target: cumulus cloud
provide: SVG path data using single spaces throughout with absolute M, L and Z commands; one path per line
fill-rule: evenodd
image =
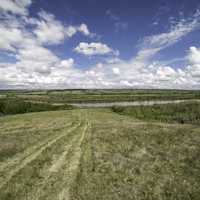
M 71 37 L 77 33 L 79 32 L 86 36 L 91 36 L 93 35 L 89 30 L 87 25 L 83 23 L 77 26 L 75 26 L 69 25 L 69 26 L 65 28 L 65 33 L 67 37 Z
M 191 46 L 193 47 L 190 47 L 189 51 L 188 58 L 190 62 L 190 63 L 195 65 L 196 64 L 200 64 L 200 49 L 195 47 L 196 46 Z
M 17 68 L 24 72 L 29 73 L 34 72 L 44 74 L 48 74 L 51 72 L 51 68 L 57 63 L 59 59 L 49 50 L 48 49 L 38 45 L 33 44 L 35 45 L 30 45 L 26 47 L 19 50 L 19 54 L 17 56 L 18 61 L 16 64 Z
M 0 5 L 0 11 L 5 12 L 12 12 L 14 14 L 23 15 L 27 15 L 28 13 L 28 9 L 27 11 L 28 6 L 30 6 L 32 2 L 31 0 L 1 0 Z
M 189 52 L 187 58 L 188 56 L 189 64 L 190 64 L 187 68 L 188 73 L 197 81 L 200 83 L 200 48 L 197 48 L 193 46 L 194 47 L 190 47 Z
M 119 68 L 114 67 L 113 69 L 113 73 L 117 75 L 121 73 L 120 72 Z
M 82 23 L 84 24 L 81 24 L 78 28 L 77 26 L 77 30 L 81 32 L 82 33 L 87 36 L 91 34 L 86 24 Z
M 163 64 L 159 61 L 153 60 L 155 55 L 164 49 L 180 41 L 185 36 L 200 27 L 199 20 L 199 14 L 197 13 L 192 17 L 188 19 L 182 20 L 172 25 L 170 29 L 164 33 L 145 37 L 139 45 L 138 53 L 131 60 L 123 60 L 119 58 L 119 52 L 113 49 L 106 44 L 99 42 L 94 42 L 90 43 L 82 42 L 73 50 L 76 52 L 87 56 L 102 55 L 106 56 L 105 62 L 99 63 L 86 69 L 80 69 L 72 57 L 61 58 L 53 53 L 50 49 L 48 45 L 60 44 L 63 40 L 68 39 L 77 33 L 80 33 L 86 36 L 92 36 L 86 24 L 74 25 L 64 25 L 51 14 L 44 11 L 39 13 L 39 18 L 30 18 L 25 12 L 20 13 L 25 16 L 18 18 L 14 15 L 9 15 L 1 22 L 0 29 L 0 49 L 5 52 L 11 52 L 17 61 L 10 63 L 0 62 L 0 88 L 125 88 L 165 88 L 200 89 L 200 48 L 191 46 L 185 59 L 188 63 L 187 66 L 182 66 L 175 69 L 168 64 Z M 26 28 L 27 25 L 31 25 L 31 29 Z
M 90 43 L 82 42 L 73 50 L 76 52 L 80 54 L 86 55 L 86 56 L 103 55 L 111 54 L 118 55 L 119 53 L 119 52 L 112 49 L 108 46 L 105 44 L 99 42 L 97 43 L 94 42 Z
M 62 67 L 69 68 L 74 66 L 74 61 L 71 57 L 70 59 L 64 60 L 61 61 L 60 66 Z
M 45 43 L 53 44 L 57 44 L 64 40 L 65 35 L 64 32 L 64 26 L 58 21 L 54 18 L 54 15 L 41 11 L 39 14 L 41 20 L 38 20 L 37 23 L 37 27 L 34 31 L 35 34 L 40 42 Z
M 68 26 L 64 26 L 60 21 L 56 20 L 54 15 L 51 14 L 44 11 L 43 11 L 39 13 L 40 19 L 41 20 L 36 21 L 37 27 L 34 31 L 35 34 L 40 42 L 50 44 L 58 44 L 62 42 L 65 38 L 69 38 L 73 36 L 77 33 L 79 32 L 86 36 L 92 35 L 91 34 L 86 24 L 82 23 L 81 25 L 75 26 L 70 25 Z
M 70 37 L 79 32 L 87 36 L 91 34 L 86 24 L 65 26 L 51 14 L 43 11 L 39 13 L 39 18 L 32 18 L 28 16 L 18 16 L 11 14 L 1 14 L 0 35 L 1 33 L 0 42 L 0 49 L 6 53 L 11 52 L 16 61 L 11 63 L 0 63 L 0 88 L 39 88 L 41 87 L 46 88 L 59 86 L 60 87 L 65 84 L 72 84 L 71 80 L 74 81 L 75 77 L 82 77 L 81 72 L 74 67 L 75 64 L 73 59 L 71 58 L 62 59 L 57 56 L 48 48 L 44 44 L 52 45 L 60 43 L 63 40 Z M 31 25 L 30 30 L 25 27 Z M 71 28 L 71 33 L 68 32 Z
M 23 38 L 21 30 L 20 30 L 16 28 L 9 27 L 5 27 L 1 25 L 0 26 L 0 36 L 1 34 L 0 41 L 0 49 L 5 50 L 15 51 L 15 45 L 16 45 L 23 41 Z

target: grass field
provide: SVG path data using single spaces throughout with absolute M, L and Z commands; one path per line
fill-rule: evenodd
M 144 117 L 140 117 L 133 115 L 133 108 L 127 108 L 129 112 L 127 110 L 120 113 L 113 112 L 112 109 L 78 109 L 62 111 L 52 111 L 21 114 L 9 116 L 0 117 L 0 199 L 3 200 L 28 200 L 46 200 L 65 200 L 69 199 L 78 200 L 109 200 L 114 199 L 129 200 L 200 200 L 200 129 L 199 124 L 188 121 L 183 124 L 178 121 L 166 120 L 156 120 L 152 118 L 150 114 Z M 179 115 L 188 115 L 191 109 L 183 109 L 184 105 L 180 105 Z M 162 108 L 157 109 L 157 113 L 163 113 L 166 119 L 173 114 L 163 112 Z M 191 107 L 193 107 L 199 118 L 199 104 Z M 168 111 L 174 110 L 173 105 Z M 156 111 L 153 107 L 151 112 Z
M 144 106 L 129 106 L 125 107 L 115 106 L 112 107 L 111 110 L 119 114 L 124 115 L 131 116 L 141 120 L 154 121 L 166 122 L 171 123 L 178 123 L 185 124 L 183 123 L 190 124 L 196 124 L 200 125 L 200 103 L 198 102 L 194 102 L 190 101 L 192 102 L 174 103 L 162 105 Z
M 18 99 L 22 101 L 38 103 L 52 103 L 50 104 L 58 103 L 62 103 L 66 104 L 71 103 L 94 102 L 107 102 L 130 101 L 153 100 L 165 100 L 188 99 L 200 99 L 200 91 L 176 90 L 142 90 L 120 89 L 116 90 L 112 89 L 102 90 L 80 90 L 60 90 L 26 91 L 0 91 L 0 99 L 9 99 L 13 100 Z

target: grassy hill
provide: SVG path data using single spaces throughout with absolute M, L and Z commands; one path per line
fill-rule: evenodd
M 189 122 L 184 124 L 169 120 L 161 121 L 150 119 L 146 117 L 142 118 L 124 113 L 120 115 L 109 109 L 74 109 L 76 110 L 58 111 L 51 111 L 36 113 L 30 113 L 8 116 L 0 118 L 0 199 L 5 200 L 11 200 L 36 199 L 40 200 L 73 199 L 91 200 L 98 199 L 108 200 L 112 199 L 159 200 L 175 199 L 186 200 L 192 199 L 199 200 L 200 194 L 200 161 L 199 157 L 200 153 L 200 128 L 198 124 L 194 124 Z

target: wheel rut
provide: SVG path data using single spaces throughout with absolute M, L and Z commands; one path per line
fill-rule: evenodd
M 0 189 L 9 182 L 12 178 L 14 176 L 22 169 L 25 167 L 34 160 L 37 159 L 38 156 L 49 147 L 56 143 L 59 140 L 63 138 L 66 134 L 75 130 L 80 124 L 77 125 L 71 128 L 66 131 L 63 132 L 52 139 L 47 141 L 43 146 L 42 143 L 39 147 L 35 147 L 32 153 L 30 150 L 30 154 L 29 154 L 24 158 L 21 160 L 13 161 L 12 166 L 14 162 L 15 163 L 16 163 L 15 165 L 11 167 L 7 173 L 6 174 L 4 170 L 3 178 L 1 177 Z
M 14 157 L 10 159 L 9 159 L 4 163 L 0 165 L 0 174 L 3 170 L 5 173 L 5 169 L 9 169 L 16 166 L 22 162 L 22 160 L 23 160 L 28 157 L 32 155 L 32 154 L 43 146 L 47 144 L 47 143 L 51 141 L 56 137 L 57 137 L 57 133 L 55 137 L 55 135 L 56 134 L 52 134 L 52 135 L 43 139 L 39 143 L 35 144 L 32 144 L 34 145 L 26 149 L 22 152 L 18 154 Z M 69 123 L 65 128 L 65 129 L 68 128 L 72 127 L 72 123 Z M 58 129 L 57 132 L 59 131 Z
M 79 140 L 73 151 L 73 155 L 72 156 L 69 160 L 69 162 L 65 172 L 66 181 L 62 190 L 58 195 L 57 198 L 59 200 L 69 200 L 70 198 L 70 190 L 72 185 L 76 178 L 77 173 L 80 162 L 81 157 L 82 153 L 82 151 L 81 146 L 88 130 L 89 126 L 90 126 L 88 122 L 86 122 L 86 124 Z
M 83 126 L 75 132 L 73 137 L 71 138 L 69 143 L 65 146 L 64 150 L 60 156 L 56 159 L 48 169 L 48 173 L 44 180 L 39 189 L 38 189 L 30 195 L 28 199 L 33 200 L 62 200 L 69 199 L 70 197 L 70 190 L 73 184 L 76 179 L 77 173 L 80 163 L 80 161 L 82 153 L 82 148 L 81 146 L 86 136 L 89 127 L 89 123 L 88 122 L 84 122 Z

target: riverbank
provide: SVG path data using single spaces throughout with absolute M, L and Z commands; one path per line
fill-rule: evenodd
M 163 100 L 159 100 L 141 101 L 136 101 L 130 102 L 126 101 L 120 102 L 112 102 L 94 103 L 73 103 L 69 105 L 75 106 L 81 108 L 103 108 L 115 106 L 120 106 L 124 107 L 131 106 L 149 106 L 156 105 L 169 104 L 176 103 L 193 102 L 200 102 L 200 100 L 198 99 L 192 99 L 188 100 L 166 100 L 168 101 Z

